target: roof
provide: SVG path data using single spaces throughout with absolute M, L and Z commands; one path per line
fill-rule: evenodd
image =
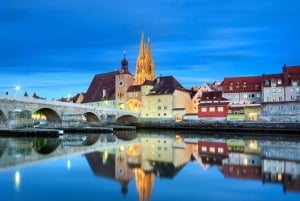
M 296 80 L 300 81 L 300 67 L 299 65 L 297 66 L 284 66 L 283 69 L 284 85 L 287 86 L 291 86 L 291 81 L 292 79 L 296 79 Z
M 277 73 L 279 74 L 263 74 L 262 77 L 262 83 L 263 87 L 269 87 L 273 86 L 271 84 L 271 80 L 273 80 L 273 78 L 276 82 L 276 86 L 283 86 L 283 74 L 281 73 Z M 269 84 L 267 84 L 266 80 L 270 81 L 269 82 Z M 281 82 L 278 82 L 278 80 L 281 80 Z
M 93 79 L 86 93 L 84 98 L 83 103 L 94 102 L 96 102 L 106 100 L 114 100 L 115 98 L 115 76 L 121 73 L 118 71 L 112 71 L 114 72 L 110 72 L 101 74 L 96 74 Z
M 227 99 L 222 97 L 223 92 L 221 91 L 204 91 L 203 90 L 202 95 L 200 99 L 200 101 L 220 101 L 229 100 Z
M 169 94 L 173 94 L 175 90 L 179 90 L 189 92 L 189 90 L 184 88 L 173 76 L 159 76 L 161 77 L 157 77 L 154 81 L 154 85 L 152 89 L 150 90 L 150 94 L 147 95 Z
M 262 77 L 260 76 L 248 76 L 244 77 L 230 77 L 224 78 L 223 83 L 222 81 L 221 85 L 223 88 L 224 93 L 231 93 L 250 92 L 261 92 L 261 85 Z
M 129 86 L 129 88 L 127 90 L 127 92 L 132 92 L 141 91 L 141 85 L 133 85 Z

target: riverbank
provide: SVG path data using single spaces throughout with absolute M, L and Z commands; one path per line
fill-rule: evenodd
M 272 123 L 268 122 L 269 123 L 247 122 L 238 122 L 232 123 L 224 122 L 226 123 L 218 122 L 174 122 L 142 122 L 134 124 L 137 129 L 153 129 L 151 130 L 160 129 L 177 130 L 192 131 L 215 132 L 213 133 L 220 132 L 225 133 L 240 134 L 238 133 L 245 134 L 254 134 L 287 135 L 300 135 L 300 123 L 286 123 L 276 122 Z
M 64 134 L 64 131 L 60 129 L 45 129 L 29 128 L 11 129 L 5 128 L 1 128 L 0 131 L 0 136 L 5 137 L 30 137 L 35 136 L 52 137 L 56 137 Z

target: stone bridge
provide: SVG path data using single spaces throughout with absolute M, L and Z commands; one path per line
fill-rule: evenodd
M 34 125 L 34 121 L 43 122 L 52 127 L 69 126 L 77 126 L 86 124 L 89 125 L 119 124 L 127 124 L 135 122 L 138 120 L 140 113 L 136 111 L 122 110 L 114 108 L 98 107 L 94 107 L 87 104 L 79 104 L 49 100 L 38 99 L 27 97 L 17 97 L 5 95 L 0 97 L 0 127 L 7 127 L 11 128 L 24 127 L 29 127 Z

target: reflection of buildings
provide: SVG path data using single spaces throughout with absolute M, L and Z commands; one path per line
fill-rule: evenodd
M 116 152 L 117 153 L 110 153 L 106 151 L 104 152 L 98 152 L 98 151 L 86 154 L 85 155 L 88 162 L 93 172 L 96 176 L 105 177 L 110 179 L 117 180 L 120 182 L 121 187 L 121 191 L 124 196 L 127 194 L 128 190 L 128 184 L 130 180 L 131 180 L 133 175 L 133 171 L 131 167 L 128 166 L 127 161 L 126 152 L 125 148 L 120 147 Z
M 284 191 L 295 191 L 300 192 L 300 150 L 297 144 L 286 146 L 282 144 L 277 144 L 273 145 L 264 145 L 262 148 L 263 158 L 262 156 L 263 166 L 263 170 L 262 179 L 264 183 L 275 183 L 282 184 Z
M 228 150 L 227 145 L 225 140 L 219 140 L 213 139 L 209 140 L 199 140 L 198 144 L 198 148 L 202 163 L 205 164 L 209 164 L 222 165 L 223 158 L 224 159 L 228 157 Z
M 147 201 L 149 201 L 151 200 L 151 196 L 152 188 L 154 182 L 154 178 L 155 176 L 153 172 L 146 172 L 140 168 L 136 168 L 135 171 L 135 175 L 136 185 L 139 195 L 140 201 L 145 201 L 146 199 L 144 198 L 147 198 Z
M 240 153 L 230 153 L 228 158 L 223 160 L 223 169 L 222 171 L 225 177 L 241 178 L 248 179 L 255 179 L 260 180 L 261 178 L 261 160 L 260 156 L 256 155 Z
M 167 177 L 171 178 L 190 160 L 192 151 L 191 149 L 187 149 L 185 144 L 182 140 L 180 136 L 156 136 L 150 135 L 152 136 L 144 136 L 140 137 L 140 139 L 142 150 L 141 155 L 142 153 L 142 161 L 141 166 L 144 171 L 155 171 L 158 176 L 162 177 Z

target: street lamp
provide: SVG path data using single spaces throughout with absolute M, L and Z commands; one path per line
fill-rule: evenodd
M 17 85 L 15 86 L 16 96 L 21 89 L 21 86 L 17 84 Z

